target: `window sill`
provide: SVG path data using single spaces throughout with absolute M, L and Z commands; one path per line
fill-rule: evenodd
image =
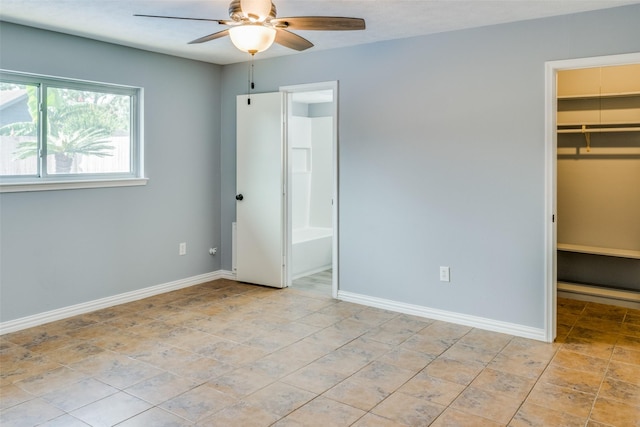
M 119 178 L 117 179 L 83 180 L 63 181 L 23 182 L 19 183 L 0 183 L 0 193 L 22 192 L 41 191 L 63 190 L 112 187 L 139 186 L 143 186 L 147 184 L 148 178 Z

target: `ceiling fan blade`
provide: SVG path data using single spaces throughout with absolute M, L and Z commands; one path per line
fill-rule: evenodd
M 228 36 L 229 34 L 229 29 L 228 29 L 221 31 L 205 36 L 202 37 L 189 42 L 188 44 L 195 44 L 202 43 L 217 39 L 223 37 Z
M 216 22 L 223 25 L 232 25 L 235 23 L 234 21 L 214 19 L 202 18 L 179 17 L 171 16 L 148 15 L 143 14 L 134 14 L 133 16 L 141 17 L 160 18 L 173 19 L 184 20 L 205 21 L 212 22 Z
M 276 35 L 275 42 L 286 47 L 299 51 L 302 51 L 307 49 L 313 47 L 313 43 L 302 37 L 286 30 L 280 29 L 276 29 Z
M 365 30 L 365 20 L 360 18 L 338 17 L 310 16 L 300 17 L 289 17 L 272 19 L 271 21 L 277 28 L 285 28 L 291 30 L 329 30 L 333 31 L 352 30 Z

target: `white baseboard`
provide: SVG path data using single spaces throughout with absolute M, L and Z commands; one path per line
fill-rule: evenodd
M 542 341 L 546 341 L 545 333 L 544 329 L 536 328 L 469 315 L 452 312 L 421 306 L 393 301 L 344 291 L 338 291 L 338 299 L 345 301 L 388 310 L 428 318 L 477 328 Z
M 628 291 L 602 287 L 579 284 L 559 281 L 557 284 L 558 296 L 587 301 L 636 309 L 640 309 L 640 292 Z
M 218 270 L 217 272 L 219 275 L 218 279 L 219 278 L 221 279 L 236 280 L 236 275 L 233 271 L 225 270 Z
M 223 278 L 234 279 L 234 275 L 227 271 L 220 270 L 218 271 L 204 274 L 174 281 L 104 298 L 49 311 L 21 318 L 0 323 L 0 335 L 32 327 L 97 310 L 145 298 L 163 293 L 172 291 Z

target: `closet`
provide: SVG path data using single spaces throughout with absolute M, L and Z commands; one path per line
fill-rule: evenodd
M 631 301 L 640 301 L 640 64 L 567 70 L 557 72 L 557 271 L 558 289 Z

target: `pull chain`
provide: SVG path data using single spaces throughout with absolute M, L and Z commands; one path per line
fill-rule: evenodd
M 254 81 L 254 63 L 253 61 L 254 57 L 254 53 L 251 53 L 251 57 L 249 70 L 248 81 L 248 105 L 252 104 L 251 103 L 251 90 L 255 88 Z

